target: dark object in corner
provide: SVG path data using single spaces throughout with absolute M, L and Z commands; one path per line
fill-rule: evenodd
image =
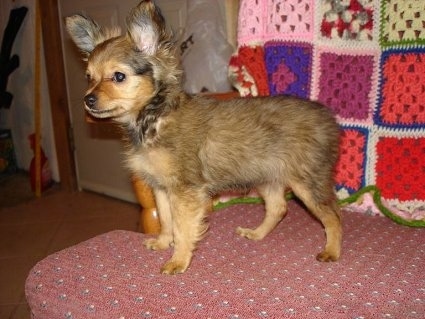
M 12 133 L 10 129 L 0 129 L 0 184 L 3 177 L 4 177 L 17 172 L 17 165 L 15 153 L 13 144 Z
M 28 10 L 26 7 L 22 7 L 11 10 L 8 23 L 5 29 L 1 47 L 0 56 L 0 108 L 10 108 L 13 97 L 11 93 L 6 91 L 8 79 L 9 75 L 19 66 L 19 57 L 16 55 L 11 56 L 12 47 L 17 33 L 25 17 Z

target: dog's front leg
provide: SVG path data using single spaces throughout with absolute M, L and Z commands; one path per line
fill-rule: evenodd
M 161 228 L 160 233 L 157 238 L 153 238 L 147 239 L 144 243 L 147 248 L 154 250 L 161 250 L 169 248 L 173 241 L 172 215 L 171 211 L 170 204 L 167 194 L 162 190 L 158 189 L 154 189 L 154 193 L 157 210 L 159 217 Z
M 196 244 L 207 230 L 207 226 L 204 220 L 209 202 L 209 198 L 203 192 L 191 190 L 180 192 L 171 192 L 169 197 L 171 205 L 173 225 L 174 247 L 174 253 L 170 260 L 165 263 L 160 271 L 165 274 L 172 274 L 183 273 L 189 267 Z

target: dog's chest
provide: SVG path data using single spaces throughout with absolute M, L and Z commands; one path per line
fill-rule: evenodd
M 163 186 L 170 185 L 175 177 L 175 166 L 174 159 L 171 153 L 167 150 L 159 148 L 153 148 L 146 150 L 131 150 L 128 155 L 127 165 L 132 172 L 145 178 L 148 182 Z

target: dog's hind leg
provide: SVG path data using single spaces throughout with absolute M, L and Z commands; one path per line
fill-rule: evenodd
M 325 249 L 315 257 L 317 260 L 326 262 L 339 260 L 341 252 L 342 232 L 341 217 L 339 207 L 336 201 L 336 199 L 331 190 L 329 190 L 328 200 L 324 202 L 319 202 L 315 200 L 312 192 L 305 186 L 301 184 L 295 184 L 290 186 L 297 197 L 301 199 L 310 211 L 324 226 L 326 235 L 326 242 Z
M 148 248 L 154 250 L 161 250 L 169 248 L 173 241 L 172 216 L 171 212 L 170 203 L 166 193 L 162 190 L 155 189 L 154 192 L 155 200 L 159 216 L 160 224 L 161 228 L 160 233 L 157 238 L 152 238 L 145 240 L 144 245 Z
M 203 236 L 207 229 L 207 225 L 205 221 L 206 214 L 211 201 L 209 197 L 202 192 L 197 192 L 193 190 L 169 194 L 173 221 L 174 251 L 172 258 L 161 267 L 161 272 L 165 274 L 172 274 L 183 273 L 189 267 L 196 244 Z
M 265 216 L 261 224 L 257 228 L 253 229 L 239 227 L 235 230 L 238 234 L 249 239 L 255 240 L 259 240 L 263 239 L 266 235 L 270 233 L 282 219 L 285 215 L 287 211 L 287 205 L 286 201 L 284 197 L 284 186 L 277 184 L 264 184 L 257 187 L 257 190 L 265 202 L 265 210 L 266 208 Z

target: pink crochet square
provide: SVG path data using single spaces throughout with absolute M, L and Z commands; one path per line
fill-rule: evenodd
M 267 5 L 266 26 L 267 37 L 270 39 L 283 39 L 288 38 L 301 37 L 307 40 L 313 38 L 313 11 L 314 5 L 312 0 L 276 0 L 272 1 L 268 1 Z
M 377 114 L 377 122 L 385 125 L 396 126 L 400 125 L 405 126 L 420 126 L 425 124 L 425 52 L 410 52 L 388 51 L 383 53 L 382 58 L 382 74 L 380 95 L 381 95 L 379 108 Z
M 263 39 L 264 33 L 263 23 L 264 5 L 264 1 L 252 0 L 241 0 L 240 3 L 238 21 L 238 41 L 239 45 L 246 45 L 250 43 L 250 41 L 259 41 Z
M 398 43 L 425 43 L 425 1 L 417 0 L 387 0 L 382 1 L 381 38 L 381 43 L 385 46 Z
M 335 180 L 338 186 L 339 187 L 343 187 L 352 192 L 359 190 L 364 184 L 364 176 L 366 161 L 367 143 L 368 137 L 367 130 L 355 128 L 343 128 L 341 132 L 340 140 L 340 156 L 336 168 Z
M 374 56 L 370 55 L 358 55 L 342 54 L 327 52 L 322 52 L 320 56 L 320 66 L 319 91 L 318 100 L 329 107 L 340 117 L 344 119 L 365 120 L 369 118 L 371 114 L 373 106 L 369 98 L 372 86 L 372 80 L 374 72 Z
M 259 43 L 270 40 L 287 40 L 296 38 L 306 40 L 312 40 L 314 27 L 314 0 L 272 0 L 268 1 L 250 0 L 241 0 L 238 19 L 238 41 L 239 45 L 250 45 Z

